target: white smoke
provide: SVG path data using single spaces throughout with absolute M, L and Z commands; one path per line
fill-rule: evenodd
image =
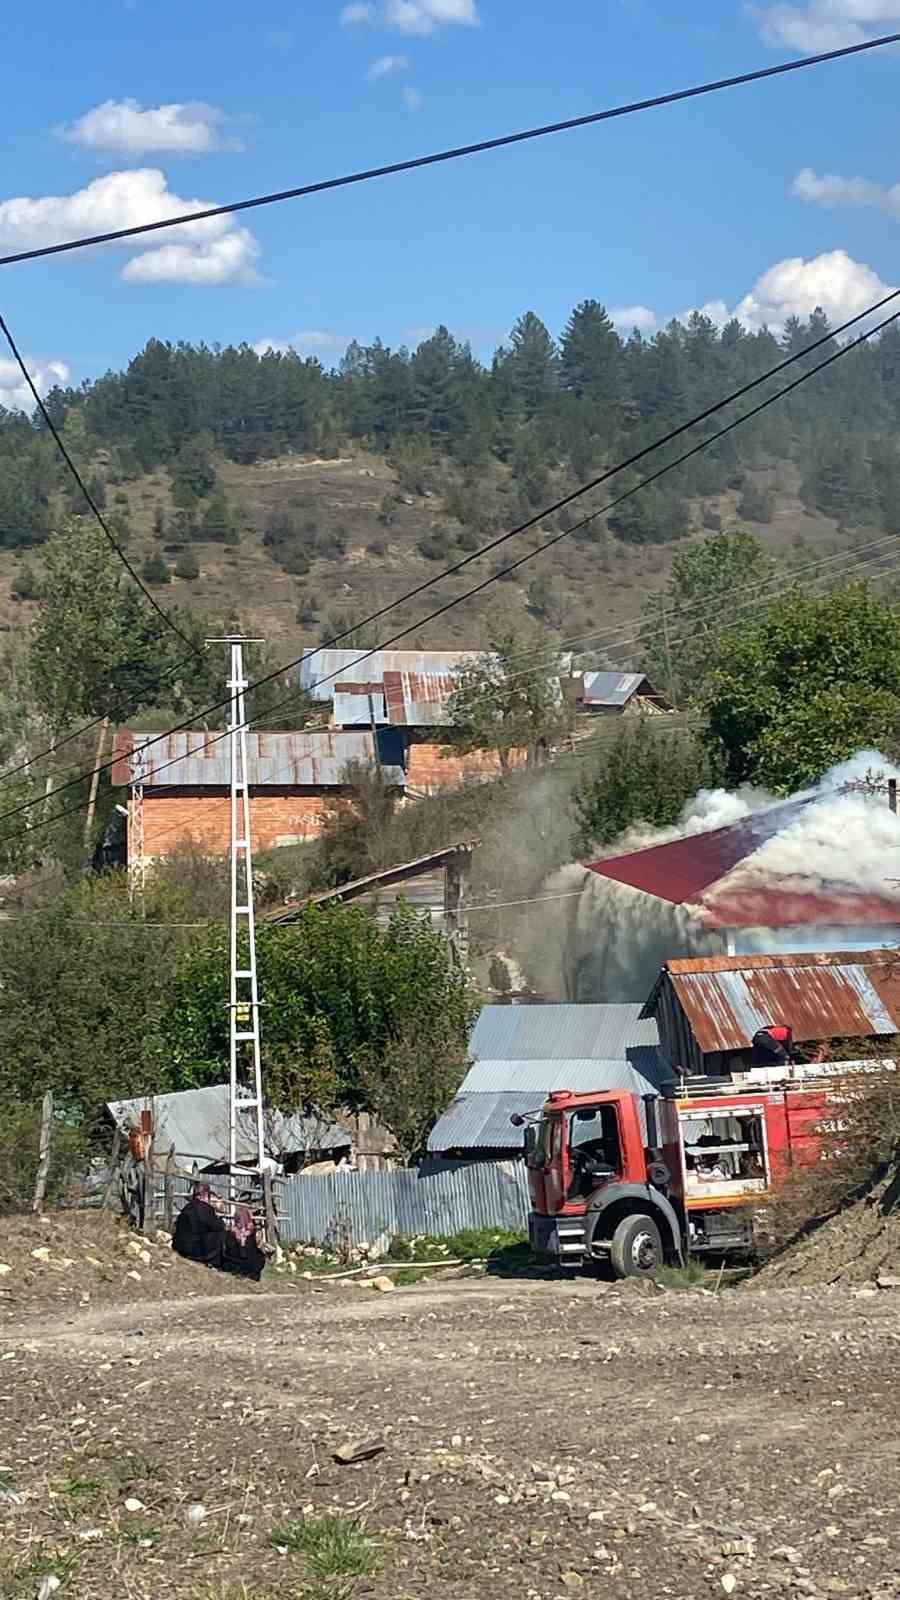
M 529 939 L 525 962 L 533 985 L 549 998 L 579 1001 L 635 1001 L 645 999 L 664 960 L 726 950 L 722 932 L 704 926 L 703 907 L 673 904 L 572 865 L 553 874 L 541 892 L 562 897 L 541 908 L 546 913 Z M 885 789 L 888 778 L 900 778 L 900 770 L 879 752 L 866 750 L 828 772 L 817 786 L 790 798 L 812 800 L 795 819 L 728 874 L 727 899 L 736 893 L 830 892 L 836 906 L 834 922 L 839 923 L 841 894 L 871 894 L 896 903 L 896 922 L 900 925 L 900 883 L 890 881 L 893 862 L 900 879 L 900 819 L 888 807 Z M 632 828 L 596 856 L 618 854 L 689 837 L 732 823 L 779 802 L 764 790 L 744 788 L 737 791 L 703 790 L 686 804 L 677 825 L 666 829 Z M 823 947 L 840 948 L 840 928 L 822 929 Z M 772 948 L 772 942 L 761 935 L 743 947 Z M 811 928 L 805 948 L 816 948 L 816 934 Z M 710 891 L 704 904 L 715 907 L 715 895 Z

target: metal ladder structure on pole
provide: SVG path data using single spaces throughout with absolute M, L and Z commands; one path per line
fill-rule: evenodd
M 230 1027 L 229 1156 L 232 1175 L 231 1191 L 232 1205 L 236 1197 L 235 1168 L 239 1167 L 255 1180 L 254 1187 L 261 1187 L 265 1168 L 264 1111 L 261 1070 L 259 1001 L 256 952 L 250 801 L 248 772 L 245 692 L 249 682 L 244 676 L 243 645 L 252 641 L 232 635 L 223 641 L 230 646 L 230 675 L 227 686 L 231 694 L 229 730 L 230 780 L 230 982 L 229 1009 Z M 238 1125 L 245 1126 L 248 1120 L 252 1124 L 254 1149 L 252 1161 L 237 1163 Z

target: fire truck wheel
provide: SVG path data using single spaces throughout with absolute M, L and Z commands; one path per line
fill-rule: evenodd
M 648 1216 L 640 1214 L 624 1218 L 616 1229 L 611 1242 L 610 1261 L 616 1278 L 641 1277 L 648 1278 L 653 1276 L 664 1260 L 661 1236 L 657 1224 Z

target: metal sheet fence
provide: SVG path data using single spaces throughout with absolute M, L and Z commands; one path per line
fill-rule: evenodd
M 383 1234 L 408 1237 L 422 1235 L 451 1236 L 467 1228 L 526 1229 L 529 1202 L 526 1170 L 520 1162 L 474 1163 L 439 1172 L 408 1169 L 381 1171 L 338 1170 L 331 1174 L 312 1176 L 297 1175 L 276 1182 L 276 1200 L 281 1219 L 280 1230 L 283 1241 L 330 1247 L 371 1243 Z M 176 1215 L 195 1185 L 180 1177 L 174 1180 Z M 203 1176 L 202 1180 L 224 1199 L 228 1194 L 228 1178 Z M 157 1209 L 162 1215 L 163 1189 L 157 1176 Z
M 407 1237 L 425 1234 L 449 1236 L 468 1228 L 524 1229 L 527 1220 L 528 1193 L 525 1169 L 520 1163 L 475 1163 L 446 1172 L 421 1174 L 411 1169 L 366 1172 L 340 1171 L 322 1176 L 296 1176 L 278 1187 L 279 1209 L 288 1215 L 282 1226 L 285 1239 L 322 1246 L 344 1243 L 371 1243 L 382 1234 Z

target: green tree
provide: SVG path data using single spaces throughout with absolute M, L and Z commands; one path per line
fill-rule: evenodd
M 488 650 L 460 672 L 456 689 L 449 702 L 452 737 L 460 751 L 495 750 L 505 772 L 515 751 L 526 751 L 529 760 L 536 759 L 540 748 L 561 737 L 568 727 L 569 715 L 559 684 L 561 670 L 557 641 L 539 628 L 523 626 L 513 615 L 499 615 L 489 626 Z
M 823 595 L 804 595 L 797 590 L 780 599 L 735 632 L 722 635 L 711 657 L 709 680 L 702 696 L 707 721 L 703 741 L 729 784 L 753 781 L 786 794 L 818 779 L 824 771 L 865 747 L 881 747 L 889 756 L 896 751 L 900 727 L 900 622 L 895 608 L 878 598 L 865 583 L 852 583 Z
M 170 569 L 164 558 L 158 554 L 152 554 L 147 557 L 142 564 L 141 575 L 145 583 L 155 586 L 168 584 L 171 579 Z
M 413 1021 L 398 1037 L 389 1039 L 381 1050 L 362 1056 L 359 1071 L 359 1094 L 367 1109 L 393 1133 L 401 1153 L 408 1162 L 426 1154 L 428 1133 L 457 1091 L 469 1065 L 465 1040 L 457 1027 L 441 1025 L 425 1030 Z
M 127 578 L 99 528 L 92 522 L 77 518 L 47 542 L 38 613 L 31 632 L 29 651 L 30 678 L 38 708 L 55 736 L 73 720 L 86 716 L 119 717 L 127 706 L 148 702 L 168 662 L 168 643 L 163 638 L 163 625 Z
M 196 557 L 191 550 L 187 549 L 180 552 L 175 562 L 174 571 L 176 577 L 186 580 L 195 580 L 200 576 L 200 570 Z
M 181 447 L 171 470 L 172 494 L 175 505 L 189 511 L 193 510 L 200 499 L 212 493 L 216 485 L 216 473 L 211 457 L 213 442 L 212 436 L 207 433 L 200 433 L 186 439 Z
M 199 537 L 204 540 L 228 544 L 238 543 L 237 530 L 233 514 L 222 486 L 217 484 L 201 519 Z
M 418 1030 L 455 1040 L 457 1050 L 463 1048 L 472 1016 L 472 1002 L 464 973 L 450 961 L 443 936 L 406 907 L 396 912 L 385 929 L 361 908 L 338 906 L 305 909 L 291 927 L 259 926 L 257 940 L 260 991 L 266 1006 L 262 1031 L 263 1069 L 270 1103 L 290 1108 L 307 1102 L 327 1111 L 341 1105 L 364 1109 L 367 1104 L 362 1065 L 382 1056 L 391 1044 Z M 182 959 L 172 979 L 168 1032 L 173 1075 L 181 1088 L 219 1082 L 228 1056 L 227 985 L 227 929 L 223 926 L 198 941 Z
M 544 413 L 558 396 L 559 360 L 553 340 L 546 325 L 530 310 L 517 320 L 511 332 L 509 349 L 501 348 L 495 357 L 494 376 L 500 411 L 506 410 L 526 420 Z
M 670 579 L 663 594 L 650 600 L 643 619 L 642 636 L 648 673 L 655 685 L 680 705 L 701 692 L 708 673 L 710 655 L 723 631 L 742 624 L 743 619 L 764 607 L 777 566 L 755 534 L 740 528 L 731 532 L 715 533 L 674 556 Z
M 604 306 L 594 300 L 584 300 L 573 310 L 562 335 L 560 368 L 563 387 L 579 400 L 589 400 L 599 407 L 607 409 L 622 403 L 623 344 Z
M 652 485 L 622 502 L 608 517 L 608 527 L 622 541 L 634 544 L 665 543 L 683 538 L 689 532 L 689 506 L 687 500 L 675 489 Z
M 613 736 L 598 737 L 599 754 L 575 786 L 574 803 L 577 826 L 576 850 L 580 853 L 611 843 L 630 827 L 640 823 L 655 827 L 671 827 L 678 819 L 686 802 L 710 781 L 711 769 L 706 749 L 686 728 L 670 729 L 658 716 L 621 720 Z

